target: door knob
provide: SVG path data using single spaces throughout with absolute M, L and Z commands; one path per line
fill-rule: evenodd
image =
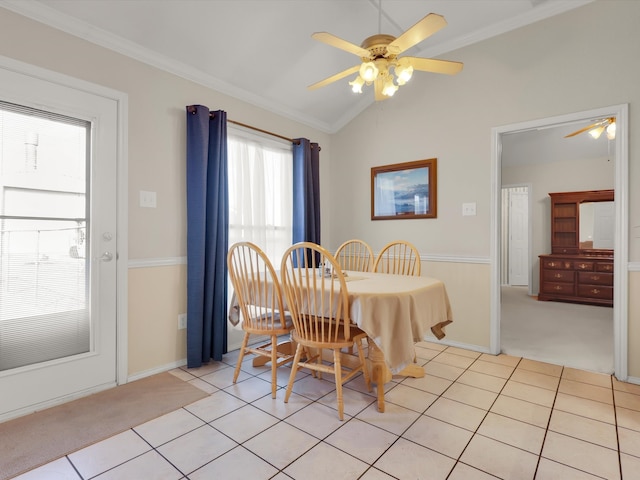
M 101 259 L 104 262 L 109 262 L 113 259 L 113 255 L 112 253 L 107 251 L 102 254 Z

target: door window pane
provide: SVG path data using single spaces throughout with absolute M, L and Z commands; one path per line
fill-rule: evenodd
M 0 101 L 0 371 L 86 352 L 91 348 L 89 305 L 88 219 L 87 210 L 89 194 L 86 178 L 91 124 L 85 121 Z

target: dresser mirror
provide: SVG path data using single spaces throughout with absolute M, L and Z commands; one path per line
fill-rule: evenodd
M 586 252 L 590 250 L 613 250 L 614 246 L 615 212 L 615 205 L 613 201 L 603 201 L 599 202 L 584 202 L 579 204 L 579 246 L 580 250 Z

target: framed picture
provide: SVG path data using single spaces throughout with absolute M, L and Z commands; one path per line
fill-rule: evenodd
M 371 220 L 430 218 L 437 218 L 437 158 L 408 162 L 371 168 Z

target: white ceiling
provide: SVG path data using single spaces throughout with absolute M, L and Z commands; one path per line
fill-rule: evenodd
M 307 86 L 359 63 L 360 59 L 354 55 L 313 40 L 311 34 L 318 31 L 326 31 L 357 45 L 369 36 L 380 32 L 398 36 L 430 12 L 445 16 L 448 26 L 403 54 L 456 60 L 453 50 L 586 4 L 593 0 L 383 0 L 380 17 L 376 0 L 0 0 L 1 6 L 111 49 L 205 85 L 224 93 L 329 133 L 334 133 L 374 102 L 372 87 L 359 96 L 350 92 L 346 78 L 321 89 L 309 91 Z M 427 82 L 431 73 L 416 72 L 411 82 Z

